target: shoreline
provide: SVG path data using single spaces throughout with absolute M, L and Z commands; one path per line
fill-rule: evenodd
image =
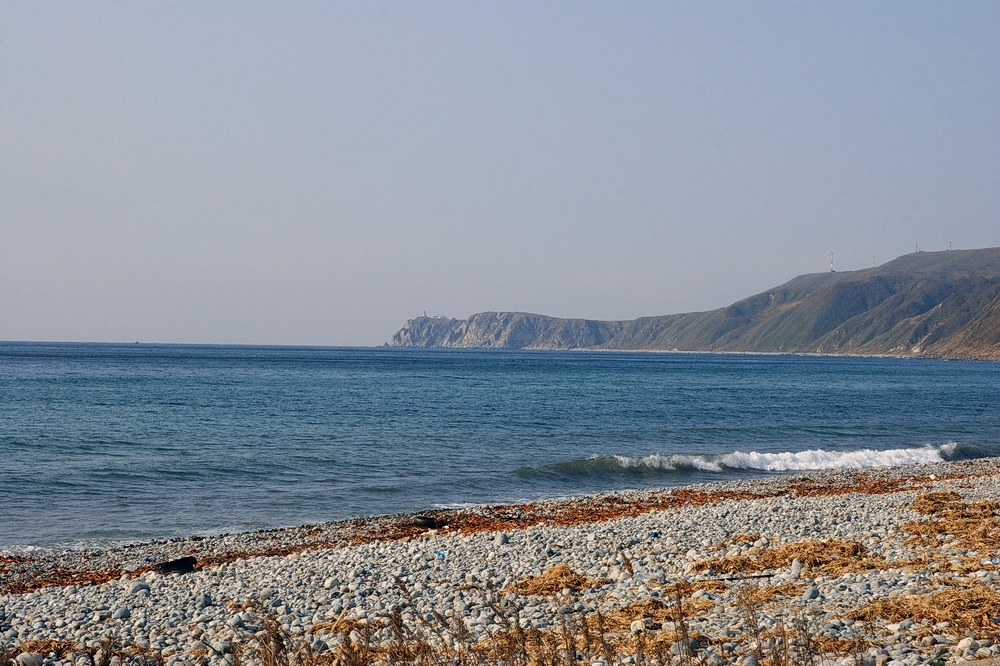
M 649 513 L 732 500 L 746 500 L 788 497 L 833 496 L 853 492 L 876 494 L 899 492 L 933 483 L 926 475 L 933 474 L 942 479 L 954 474 L 964 478 L 995 473 L 1000 475 L 1000 457 L 891 467 L 843 468 L 782 474 L 762 478 L 708 482 L 651 489 L 638 489 L 517 503 L 487 504 L 457 508 L 437 508 L 417 513 L 386 514 L 241 532 L 166 538 L 77 548 L 33 547 L 29 550 L 0 548 L 0 595 L 26 593 L 38 588 L 103 582 L 126 574 L 139 575 L 153 569 L 156 563 L 193 555 L 201 568 L 250 557 L 281 556 L 313 549 L 336 548 L 382 541 L 401 541 L 427 534 L 429 528 L 413 525 L 417 515 L 433 517 L 442 527 L 433 533 L 452 534 L 521 530 L 544 525 L 566 527 L 599 523 Z M 996 471 L 947 472 L 952 467 L 980 467 L 986 464 Z
M 886 353 L 812 352 L 806 351 L 702 350 L 635 348 L 575 347 L 566 348 L 544 347 L 500 348 L 488 347 L 462 347 L 442 346 L 420 347 L 384 343 L 370 349 L 416 350 L 421 351 L 435 350 L 444 352 L 455 351 L 516 352 L 532 352 L 553 353 L 566 352 L 644 354 L 677 354 L 739 356 L 758 356 L 779 357 L 783 356 L 860 359 L 864 358 L 884 359 L 954 361 L 968 361 L 993 363 L 1000 362 L 1000 352 L 988 351 L 962 355 Z
M 69 346 L 76 345 L 98 345 L 131 348 L 137 345 L 146 347 L 197 348 L 273 348 L 315 350 L 360 350 L 373 351 L 386 349 L 423 351 L 434 350 L 442 351 L 553 352 L 590 352 L 613 353 L 721 355 L 770 356 L 787 356 L 923 360 L 995 362 L 1000 362 L 1000 351 L 989 350 L 961 355 L 898 353 L 867 353 L 796 351 L 711 350 L 656 349 L 585 347 L 558 348 L 546 347 L 501 348 L 483 347 L 449 347 L 443 346 L 419 347 L 400 345 L 392 345 L 387 342 L 381 344 L 356 346 L 305 344 L 208 343 L 133 342 L 95 341 L 50 341 L 0 340 L 0 345 L 12 345 L 16 346 L 39 345 Z
M 490 587 L 516 608 L 523 622 L 542 631 L 554 630 L 556 618 L 576 615 L 631 619 L 617 635 L 677 636 L 670 612 L 670 590 L 681 584 L 691 593 L 689 628 L 713 663 L 748 666 L 749 642 L 741 635 L 737 580 L 750 580 L 772 596 L 761 605 L 761 622 L 775 630 L 799 611 L 816 617 L 830 645 L 845 646 L 865 612 L 870 666 L 914 666 L 945 649 L 950 660 L 998 657 L 1000 598 L 993 581 L 1000 580 L 997 513 L 1000 509 L 1000 459 L 981 459 L 909 466 L 828 471 L 530 503 L 429 511 L 441 528 L 415 527 L 412 515 L 382 516 L 240 534 L 197 537 L 81 551 L 59 551 L 0 558 L 0 652 L 34 640 L 63 640 L 86 646 L 113 634 L 125 644 L 161 651 L 170 665 L 194 663 L 203 641 L 239 641 L 245 627 L 263 626 L 249 609 L 260 607 L 275 613 L 289 632 L 322 641 L 331 651 L 339 644 L 331 622 L 373 622 L 399 607 L 418 624 L 434 610 L 463 620 L 474 636 L 495 635 L 499 627 L 474 590 Z M 956 619 L 933 621 L 914 605 L 908 617 L 899 617 L 902 600 L 971 591 L 997 599 L 995 608 L 978 609 L 972 600 L 954 602 L 986 621 L 963 627 L 962 608 L 952 609 Z M 186 556 L 198 559 L 194 573 L 163 575 L 152 570 L 155 563 Z M 554 589 L 529 594 L 530 585 L 564 566 L 579 578 L 562 580 Z M 914 500 L 931 492 L 947 494 L 942 514 L 921 514 Z M 934 526 L 944 519 L 953 532 L 914 532 L 914 525 Z M 222 665 L 222 652 L 205 658 Z
M 179 537 L 84 548 L 40 548 L 31 552 L 16 553 L 0 550 L 0 594 L 27 592 L 37 588 L 107 580 L 121 575 L 147 572 L 158 562 L 193 555 L 203 567 L 250 557 L 286 555 L 311 549 L 335 548 L 374 542 L 406 540 L 427 533 L 428 529 L 412 524 L 417 515 L 432 516 L 443 527 L 438 533 L 474 533 L 524 529 L 540 525 L 568 527 L 609 521 L 659 511 L 731 500 L 747 500 L 780 497 L 833 496 L 855 491 L 873 494 L 891 493 L 934 483 L 926 477 L 932 473 L 941 480 L 955 474 L 962 478 L 1000 473 L 1000 457 L 891 467 L 852 468 L 792 473 L 757 479 L 718 481 L 654 489 L 640 489 L 520 503 L 434 509 L 417 513 L 388 514 L 235 533 Z M 976 471 L 948 471 L 972 466 Z M 995 471 L 977 471 L 984 466 Z

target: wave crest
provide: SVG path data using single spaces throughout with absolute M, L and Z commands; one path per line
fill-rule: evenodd
M 883 450 L 867 449 L 840 451 L 813 449 L 795 452 L 778 452 L 736 451 L 717 455 L 653 454 L 644 456 L 598 455 L 553 465 L 547 468 L 551 472 L 566 476 L 661 476 L 696 472 L 714 474 L 736 473 L 743 470 L 754 470 L 768 472 L 783 472 L 904 466 L 943 462 L 955 458 L 960 444 L 953 442 L 945 444 Z

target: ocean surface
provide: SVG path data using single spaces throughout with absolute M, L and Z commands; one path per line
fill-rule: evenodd
M 0 550 L 79 546 L 251 530 L 442 507 L 580 495 L 619 489 L 668 486 L 822 469 L 898 465 L 1000 455 L 1000 363 L 800 356 L 489 351 L 106 344 L 0 343 Z

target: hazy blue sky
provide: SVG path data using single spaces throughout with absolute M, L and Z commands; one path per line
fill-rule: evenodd
M 6 2 L 0 3 L 0 339 L 375 345 L 422 311 L 459 317 L 486 310 L 523 310 L 562 316 L 613 319 L 716 308 L 804 273 L 827 270 L 832 249 L 839 270 L 862 268 L 914 250 L 1000 246 L 1000 3 L 994 2 L 478 2 Z

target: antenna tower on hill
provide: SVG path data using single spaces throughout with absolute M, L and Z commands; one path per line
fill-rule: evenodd
M 831 249 L 830 266 L 830 272 L 833 273 L 835 272 L 834 263 L 834 253 Z

